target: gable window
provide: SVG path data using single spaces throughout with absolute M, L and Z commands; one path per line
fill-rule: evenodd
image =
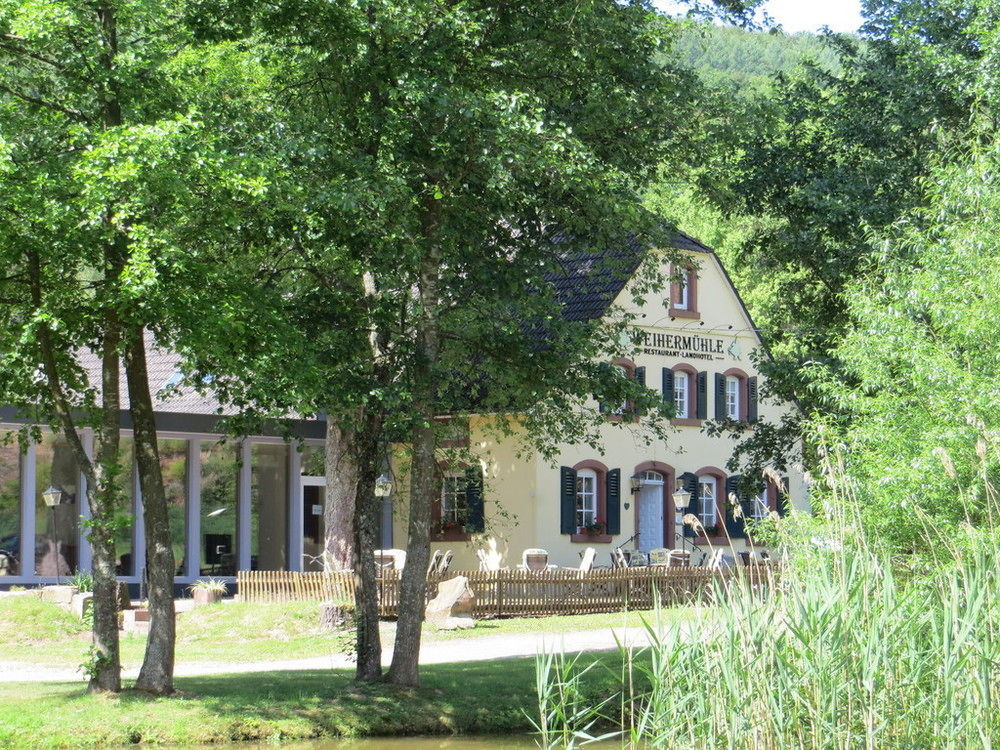
M 739 420 L 741 416 L 740 394 L 741 388 L 741 380 L 735 375 L 727 375 L 726 380 L 725 400 L 726 418 L 733 420 Z
M 467 482 L 465 473 L 449 473 L 442 477 L 441 496 L 441 526 L 443 530 L 457 530 L 463 526 L 467 517 L 467 506 L 466 502 Z
M 698 479 L 699 519 L 706 530 L 712 529 L 717 526 L 718 520 L 717 512 L 718 484 L 716 477 L 709 475 L 700 475 Z
M 689 403 L 690 384 L 689 383 L 690 378 L 689 373 L 682 371 L 676 371 L 674 374 L 674 396 L 675 418 L 682 419 L 689 418 L 690 414 Z
M 675 317 L 696 319 L 700 318 L 697 302 L 698 297 L 697 293 L 698 281 L 697 269 L 691 265 L 685 264 L 683 265 L 671 265 L 670 271 L 671 280 L 669 290 L 669 316 Z
M 689 306 L 689 282 L 688 278 L 689 272 L 685 272 L 677 283 L 677 298 L 674 306 L 679 310 L 688 310 Z
M 598 499 L 596 470 L 591 469 L 579 469 L 576 475 L 576 524 L 579 529 L 593 524 L 597 521 L 597 503 Z

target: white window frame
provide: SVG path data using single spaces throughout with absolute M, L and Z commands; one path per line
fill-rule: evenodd
M 689 373 L 682 371 L 674 371 L 674 394 L 675 418 L 681 419 L 685 419 L 689 417 L 689 392 L 690 382 Z
M 448 523 L 463 524 L 465 520 L 463 517 L 464 505 L 466 494 L 466 477 L 464 473 L 454 472 L 449 472 L 442 477 L 441 488 L 441 523 Z
M 698 477 L 699 520 L 705 528 L 718 526 L 718 479 L 712 475 L 702 475 Z M 709 496 L 710 502 L 705 500 Z
M 581 528 L 595 522 L 597 518 L 598 500 L 598 491 L 597 472 L 592 469 L 581 469 L 577 471 L 576 484 L 575 516 L 577 528 Z
M 726 415 L 730 420 L 740 420 L 740 401 L 741 379 L 735 375 L 728 375 L 726 378 Z
M 674 308 L 680 310 L 688 310 L 690 301 L 689 296 L 689 277 L 690 271 L 686 269 L 682 268 L 678 270 L 680 279 L 677 283 L 678 287 L 678 291 L 677 300 L 674 305 Z
M 754 520 L 758 521 L 763 520 L 769 517 L 768 492 L 766 488 L 752 499 L 750 517 Z

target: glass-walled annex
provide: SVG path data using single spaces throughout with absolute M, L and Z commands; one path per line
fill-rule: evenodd
M 218 436 L 168 434 L 159 439 L 159 447 L 178 582 L 185 583 L 203 577 L 230 577 L 240 570 L 302 570 L 304 546 L 316 544 L 311 521 L 317 509 L 314 497 L 305 505 L 302 487 L 321 483 L 322 447 L 316 440 L 301 446 L 266 437 L 220 442 Z M 90 568 L 91 553 L 86 538 L 87 503 L 83 478 L 67 444 L 60 436 L 45 432 L 40 442 L 24 447 L 18 445 L 16 433 L 0 431 L 0 587 L 22 583 L 54 582 Z M 131 437 L 122 436 L 120 460 L 128 469 L 117 478 L 135 521 L 115 534 L 116 571 L 123 581 L 138 582 L 141 578 L 146 546 L 141 518 L 141 499 Z M 321 473 L 309 478 L 307 471 Z

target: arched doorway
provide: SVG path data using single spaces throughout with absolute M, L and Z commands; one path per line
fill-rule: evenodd
M 652 549 L 662 548 L 668 546 L 665 536 L 665 521 L 664 517 L 666 512 L 665 493 L 666 478 L 662 473 L 652 470 L 638 471 L 640 484 L 637 500 L 637 513 L 639 537 L 636 549 L 647 552 Z

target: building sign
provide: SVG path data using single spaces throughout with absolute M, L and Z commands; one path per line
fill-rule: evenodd
M 702 336 L 695 334 L 679 334 L 642 331 L 642 345 L 644 353 L 655 356 L 676 357 L 687 359 L 722 360 L 727 352 L 732 356 L 734 352 L 728 351 L 726 339 L 717 337 Z

